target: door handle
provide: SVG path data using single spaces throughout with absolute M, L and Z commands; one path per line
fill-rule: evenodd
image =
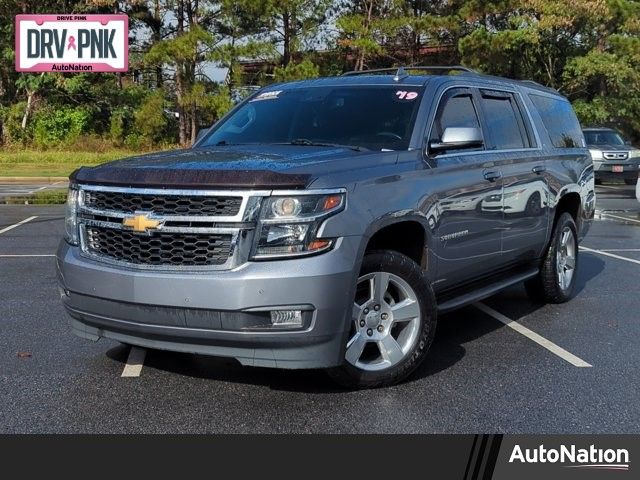
M 543 165 L 537 165 L 532 168 L 532 172 L 538 174 L 540 174 L 546 171 L 546 167 Z
M 486 171 L 484 174 L 484 178 L 489 181 L 493 182 L 501 178 L 503 174 L 499 171 Z

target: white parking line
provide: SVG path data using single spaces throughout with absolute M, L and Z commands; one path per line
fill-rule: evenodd
M 145 358 L 146 354 L 146 349 L 137 347 L 131 347 L 127 362 L 122 373 L 121 377 L 139 377 L 141 373 Z
M 640 252 L 640 248 L 631 248 L 627 249 L 600 249 L 600 251 L 605 252 Z
M 31 257 L 55 257 L 55 254 L 2 254 L 1 253 L 0 258 L 12 258 Z
M 630 218 L 621 216 L 615 215 L 608 213 L 601 213 L 600 216 L 610 217 L 612 218 L 619 219 L 627 221 L 635 222 L 636 223 L 640 223 L 640 220 Z
M 640 265 L 640 260 L 637 260 L 622 256 L 621 256 L 601 250 L 593 249 L 586 247 L 582 246 L 578 247 L 582 250 L 592 253 L 600 254 L 601 255 L 622 260 Z
M 32 216 L 30 217 L 25 219 L 17 223 L 4 228 L 5 229 L 0 230 L 0 234 L 2 234 L 15 228 L 26 223 L 38 218 L 37 216 Z
M 577 367 L 593 367 L 588 363 L 557 345 L 549 340 L 536 333 L 514 320 L 512 320 L 486 305 L 482 303 L 475 303 L 474 306 L 485 313 L 521 334 L 568 362 Z
M 600 185 L 596 186 L 596 190 L 597 189 L 601 188 L 619 190 L 623 190 L 629 188 L 626 186 L 621 186 L 623 185 L 617 186 L 610 186 L 612 185 L 606 186 L 603 185 Z

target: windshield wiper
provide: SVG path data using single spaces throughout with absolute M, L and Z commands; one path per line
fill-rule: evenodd
M 226 140 L 221 140 L 214 144 L 214 146 L 231 146 L 242 145 L 246 145 L 246 143 L 233 143 L 229 142 Z
M 308 139 L 303 138 L 299 138 L 291 141 L 287 143 L 280 143 L 285 144 L 300 146 L 316 146 L 325 147 L 344 148 L 356 151 L 368 151 L 367 148 L 355 145 L 347 145 L 334 143 L 322 142 L 313 141 Z

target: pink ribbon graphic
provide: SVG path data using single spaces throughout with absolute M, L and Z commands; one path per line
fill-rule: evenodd
M 70 35 L 68 44 L 67 49 L 68 50 L 72 49 L 77 50 L 77 48 L 75 44 L 75 37 Z

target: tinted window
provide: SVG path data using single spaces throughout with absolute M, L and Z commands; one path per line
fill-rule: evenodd
M 360 146 L 375 150 L 387 149 L 398 150 L 408 148 L 417 110 L 422 98 L 422 89 L 396 86 L 370 87 L 317 87 L 266 91 L 259 94 L 243 106 L 224 122 L 216 126 L 211 135 L 205 140 L 204 145 L 229 144 L 283 144 L 303 140 L 313 142 Z
M 578 121 L 569 102 L 561 99 L 532 94 L 530 97 L 541 116 L 542 120 L 554 146 L 558 148 L 576 148 L 585 146 L 582 132 Z
M 516 149 L 523 148 L 528 145 L 525 139 L 524 124 L 518 107 L 512 94 L 495 92 L 497 93 L 482 91 L 482 99 L 488 134 L 491 135 L 493 147 L 497 149 Z
M 445 129 L 451 127 L 467 127 L 480 128 L 480 125 L 471 92 L 467 90 L 461 90 L 458 89 L 449 91 L 440 103 L 433 126 L 430 137 L 430 142 L 439 142 Z M 452 153 L 458 150 L 448 150 L 440 153 Z
M 605 130 L 601 131 L 584 131 L 585 138 L 587 145 L 623 145 L 626 143 L 619 133 L 612 131 Z

